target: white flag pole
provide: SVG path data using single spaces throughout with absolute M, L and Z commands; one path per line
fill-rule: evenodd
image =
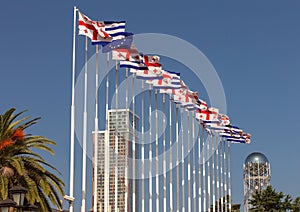
M 185 109 L 181 108 L 181 139 L 182 143 L 181 143 L 182 148 L 182 152 L 180 153 L 182 153 L 181 158 L 182 164 L 181 169 L 182 167 L 182 174 L 181 172 L 182 176 L 182 212 L 185 212 L 185 168 L 184 164 L 185 166 L 184 159 L 184 150 L 185 152 L 184 143 L 185 143 L 184 140 L 184 110 Z
M 83 122 L 83 129 L 82 148 L 82 195 L 81 212 L 85 212 L 85 208 L 86 202 L 85 204 L 86 198 L 86 156 L 87 136 L 87 90 L 88 70 L 88 39 L 86 36 L 85 43 L 85 68 L 84 87 L 84 103 Z
M 132 178 L 133 178 L 132 181 L 133 185 L 132 192 L 132 197 L 133 211 L 131 212 L 135 212 L 136 210 L 136 174 L 136 166 L 135 162 L 136 158 L 136 150 L 135 135 L 136 137 L 135 128 L 135 88 L 134 73 L 132 76 L 132 102 L 133 118 L 132 122 L 133 124 L 133 128 L 132 132 L 133 136 L 132 143 L 132 160 L 133 158 L 132 169 L 133 169 L 132 172 L 133 173 Z
M 145 99 L 144 86 L 144 80 L 142 80 L 142 126 L 141 130 L 142 134 L 142 152 L 141 150 L 142 158 L 141 156 L 142 162 L 142 212 L 146 211 L 145 210 L 145 168 L 144 164 L 145 160 L 145 143 L 144 126 L 144 116 L 145 102 L 144 97 Z
M 114 208 L 116 212 L 118 209 L 118 184 L 119 186 L 118 179 L 118 162 L 119 158 L 118 147 L 119 138 L 118 140 L 119 135 L 118 130 L 118 125 L 119 121 L 118 116 L 118 60 L 116 60 L 115 69 L 116 73 L 115 80 L 116 80 L 115 87 L 116 103 L 115 101 L 116 113 L 116 119 L 115 141 L 115 197 L 114 201 L 115 203 Z
M 170 163 L 170 168 L 169 166 L 170 172 L 170 180 L 169 178 L 170 186 L 170 190 L 169 194 L 170 198 L 170 212 L 174 211 L 173 210 L 173 178 L 173 174 L 172 176 L 173 170 L 173 160 L 172 153 L 173 155 L 172 148 L 172 102 L 170 98 L 169 100 L 169 128 L 170 150 L 170 159 L 169 157 Z
M 104 161 L 104 168 L 105 172 L 104 179 L 104 211 L 109 211 L 109 188 L 110 166 L 110 157 L 109 136 L 110 138 L 109 132 L 109 128 L 108 109 L 108 103 L 109 83 L 109 67 L 110 57 L 109 53 L 107 53 L 107 57 L 106 78 L 106 115 L 105 140 L 105 145 L 104 143 L 105 148 L 104 152 L 105 156 Z
M 158 157 L 158 142 L 159 144 L 158 137 L 158 90 L 155 90 L 155 110 L 156 126 L 155 135 L 156 145 L 156 149 L 155 153 L 156 157 L 156 181 L 155 179 L 156 185 L 156 211 L 159 212 L 159 179 L 158 170 L 159 166 Z
M 215 193 L 215 184 L 216 186 L 215 179 L 215 144 L 214 140 L 215 140 L 213 135 L 211 135 L 212 147 L 212 157 L 211 155 L 212 159 L 212 206 L 213 212 L 217 211 L 215 209 L 215 200 L 216 202 Z
M 228 212 L 227 201 L 227 164 L 226 166 L 227 162 L 226 149 L 225 139 L 223 139 L 223 152 L 224 168 L 224 200 L 225 210 L 223 211 Z
M 201 151 L 201 126 L 199 122 L 198 129 L 198 164 L 199 162 L 198 170 L 199 168 L 198 175 L 198 200 L 199 208 L 198 206 L 199 210 L 197 211 L 202 211 L 202 185 L 201 181 L 202 177 L 202 171 L 200 170 L 204 170 L 203 169 L 201 165 L 202 161 L 201 160 L 201 156 L 203 157 L 204 151 L 203 151 L 201 155 Z
M 208 208 L 208 211 L 210 211 L 211 199 L 211 178 L 210 180 L 211 176 L 210 174 L 211 170 L 210 165 L 210 142 L 211 142 L 210 140 L 207 144 L 207 156 L 208 158 L 209 157 L 208 159 L 207 157 L 207 195 L 208 205 L 207 204 Z
M 180 190 L 179 173 L 179 130 L 178 115 L 179 111 L 177 103 L 176 106 L 176 151 L 177 149 L 176 156 L 176 182 L 177 186 L 176 191 L 177 210 L 175 211 L 179 212 L 180 210 L 180 200 L 179 196 Z
M 228 193 L 229 197 L 228 202 L 228 206 L 229 212 L 231 212 L 231 171 L 230 156 L 231 156 L 230 151 L 230 146 L 231 144 L 228 140 Z
M 206 208 L 207 199 L 206 184 L 206 160 L 205 158 L 208 152 L 209 151 L 205 150 L 204 132 L 204 127 L 202 125 L 202 154 L 203 152 L 202 157 L 202 168 L 203 180 L 202 178 L 203 182 L 203 211 L 204 211 L 208 210 Z
M 95 212 L 99 210 L 97 210 L 98 192 L 97 186 L 98 184 L 98 175 L 97 177 L 98 171 L 98 139 L 98 114 L 98 93 L 99 69 L 98 65 L 99 47 L 100 46 L 96 45 L 96 66 L 95 85 L 95 114 L 94 133 L 94 175 L 94 179 L 93 192 L 94 190 L 93 199 L 93 211 Z
M 197 144 L 195 136 L 195 126 L 194 121 L 195 117 L 195 113 L 193 113 L 192 116 L 192 144 L 194 144 L 192 150 L 193 166 L 193 198 L 193 206 L 194 210 L 192 211 L 196 212 L 197 210 L 197 200 L 196 187 L 197 177 L 196 179 L 197 174 L 196 163 L 196 148 Z
M 220 173 L 219 166 L 219 139 L 217 131 L 215 134 L 216 138 L 216 144 L 217 142 L 216 149 L 216 194 L 217 192 L 216 197 L 216 207 L 217 211 L 220 211 L 220 188 L 219 173 Z
M 76 14 L 77 10 L 76 6 L 74 6 L 73 15 L 73 43 L 72 68 L 72 94 L 71 113 L 71 123 L 70 142 L 70 189 L 69 194 L 72 201 L 69 201 L 69 211 L 72 212 L 74 211 L 73 203 L 74 197 L 74 150 L 75 130 L 75 74 L 76 54 Z
M 192 205 L 191 202 L 192 201 L 191 196 L 191 163 L 190 165 L 191 159 L 191 153 L 189 152 L 190 148 L 190 126 L 191 128 L 190 123 L 190 111 L 187 111 L 188 117 L 188 128 L 187 132 L 188 138 L 188 150 L 187 152 L 188 156 L 187 154 L 188 164 L 188 180 L 187 178 L 188 183 L 188 187 L 187 191 L 188 195 L 188 206 L 187 204 L 188 211 L 192 211 L 191 206 Z
M 220 204 L 221 210 L 219 211 L 223 212 L 223 204 L 224 206 L 223 202 L 224 192 L 223 175 L 223 149 L 222 144 L 223 146 L 223 142 L 220 136 L 219 140 L 220 138 L 220 146 L 219 144 L 220 150 L 220 199 L 221 203 Z
M 125 96 L 126 112 L 128 112 L 127 125 L 128 125 L 127 130 L 126 140 L 125 153 L 125 212 L 128 212 L 128 200 L 129 202 L 128 195 L 128 188 L 129 190 L 128 183 L 128 156 L 129 150 L 128 152 L 129 144 L 129 117 L 128 100 L 128 68 L 126 68 L 126 92 Z
M 71 113 L 70 140 L 70 177 L 69 181 L 70 183 L 69 194 L 71 199 L 73 199 L 72 201 L 69 201 L 69 211 L 72 212 L 74 211 L 73 204 L 74 196 L 74 150 L 75 130 L 75 74 L 76 54 L 76 15 L 78 10 L 75 5 L 74 7 L 73 14 L 73 41 L 72 52 L 73 50 L 72 59 L 72 92 L 71 109 Z
M 165 93 L 162 95 L 163 99 L 163 115 L 164 113 L 163 120 L 163 131 L 164 129 L 163 136 L 163 152 L 164 156 L 163 161 L 163 170 L 164 176 L 163 174 L 164 180 L 164 187 L 163 189 L 164 193 L 163 210 L 163 211 L 167 211 L 167 180 L 166 171 L 167 173 L 166 164 L 166 134 L 165 129 L 166 131 L 166 116 L 165 118 L 166 112 L 166 98 Z
M 153 193 L 152 178 L 152 161 L 154 154 L 153 155 L 152 144 L 152 109 L 152 86 L 153 85 L 149 84 L 149 139 L 150 143 L 149 154 L 150 161 L 149 159 L 150 166 L 149 164 L 149 212 L 152 212 L 153 196 L 152 198 Z

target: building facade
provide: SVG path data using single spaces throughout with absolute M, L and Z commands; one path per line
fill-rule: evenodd
M 95 154 L 98 154 L 97 165 L 98 165 L 97 178 L 97 202 L 98 212 L 104 212 L 105 196 L 105 162 L 109 157 L 109 189 L 108 193 L 109 211 L 123 212 L 127 206 L 127 212 L 138 211 L 138 202 L 136 198 L 139 196 L 139 188 L 138 181 L 132 178 L 132 173 L 137 167 L 130 162 L 134 158 L 138 158 L 140 153 L 137 148 L 132 148 L 138 142 L 138 135 L 137 131 L 139 122 L 139 117 L 129 110 L 123 109 L 119 109 L 117 110 L 113 109 L 108 111 L 108 120 L 107 127 L 108 125 L 109 155 L 105 155 L 105 135 L 106 131 L 98 131 L 98 151 L 94 147 L 93 160 L 93 171 L 94 169 Z M 93 135 L 93 144 L 95 145 L 94 139 Z

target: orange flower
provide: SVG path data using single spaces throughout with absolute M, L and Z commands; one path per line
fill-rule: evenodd
M 9 140 L 5 140 L 0 142 L 0 150 L 1 150 L 6 147 L 9 146 L 10 146 L 15 143 L 10 139 Z
M 19 129 L 16 129 L 11 138 L 13 139 L 11 140 L 24 140 L 25 134 L 24 136 L 24 131 L 22 129 L 18 128 Z

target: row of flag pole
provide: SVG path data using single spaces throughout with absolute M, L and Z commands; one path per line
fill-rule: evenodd
M 116 61 L 116 83 L 115 87 L 116 99 L 116 116 L 118 116 L 118 67 L 126 70 L 126 111 L 129 107 L 128 102 L 128 74 L 132 73 L 132 110 L 135 115 L 135 79 L 142 80 L 142 161 L 145 160 L 145 151 L 144 124 L 145 94 L 144 85 L 149 84 L 149 101 L 150 141 L 155 140 L 155 150 L 151 144 L 149 148 L 150 169 L 146 170 L 142 166 L 142 177 L 149 171 L 149 210 L 146 209 L 145 188 L 145 179 L 142 179 L 142 207 L 140 211 L 158 211 L 162 202 L 163 210 L 178 211 L 191 211 L 193 205 L 194 211 L 223 211 L 223 207 L 228 200 L 226 194 L 231 198 L 230 179 L 230 143 L 250 143 L 250 135 L 239 128 L 232 125 L 227 115 L 219 113 L 217 108 L 209 107 L 205 101 L 199 98 L 198 92 L 191 91 L 182 79 L 180 73 L 162 69 L 159 56 L 142 54 L 133 46 L 133 34 L 125 31 L 125 21 L 93 21 L 74 7 L 73 59 L 72 78 L 71 132 L 70 159 L 70 196 L 74 197 L 74 138 L 75 106 L 74 102 L 75 64 L 76 15 L 78 11 L 78 34 L 86 36 L 85 57 L 85 69 L 83 129 L 82 198 L 81 211 L 86 211 L 86 166 L 87 112 L 86 108 L 88 43 L 88 37 L 91 41 L 92 45 L 96 45 L 96 82 L 95 135 L 94 163 L 93 211 L 98 211 L 97 198 L 97 168 L 98 122 L 98 62 L 99 46 L 103 53 L 107 53 L 106 98 L 105 151 L 105 176 L 104 185 L 109 185 L 109 152 L 108 115 L 109 69 L 110 57 Z M 169 146 L 176 145 L 176 152 L 171 152 L 168 165 L 172 168 L 169 174 L 169 186 L 167 186 L 167 157 L 163 157 L 163 193 L 159 192 L 160 185 L 158 153 L 159 152 L 158 105 L 159 97 L 162 97 L 163 110 L 166 115 L 166 104 L 169 99 Z M 109 186 L 104 186 L 104 211 L 112 211 L 109 202 Z M 118 174 L 118 164 L 115 164 L 115 211 L 121 210 L 118 206 L 117 184 Z M 198 154 L 194 145 L 185 162 L 185 148 L 191 150 L 191 141 L 197 140 L 198 148 Z M 136 160 L 136 139 L 135 132 L 133 132 L 132 151 L 132 158 Z M 133 203 L 139 200 L 135 193 L 136 181 L 132 180 Z M 128 211 L 128 186 L 126 182 L 125 205 L 125 211 Z M 173 142 L 173 115 L 172 111 L 175 106 L 175 137 Z M 163 134 L 163 149 L 166 153 L 166 132 Z M 196 139 L 194 121 L 198 122 L 198 133 Z M 175 155 L 176 167 L 173 174 L 173 167 L 172 160 Z M 224 211 L 231 211 L 230 200 L 228 206 L 224 207 Z M 204 142 L 205 135 L 210 136 L 210 142 Z M 133 164 L 132 176 L 136 176 L 135 164 Z M 169 191 L 169 207 L 167 207 L 167 187 Z M 118 126 L 116 126 L 116 135 L 115 139 L 118 143 Z M 185 116 L 188 121 L 188 126 L 183 126 Z M 167 120 L 163 117 L 163 126 L 167 127 Z M 74 210 L 73 202 L 70 202 L 70 212 Z M 116 161 L 118 161 L 118 147 L 116 147 Z M 176 178 L 176 190 L 172 183 L 172 182 Z M 153 102 L 155 106 L 155 115 L 152 111 Z M 125 167 L 125 175 L 129 172 L 128 167 Z M 153 189 L 152 180 L 155 180 L 155 189 Z M 133 120 L 133 131 L 137 128 Z M 183 138 L 187 131 L 187 141 Z M 179 124 L 180 122 L 181 137 L 180 139 Z M 151 169 L 155 163 L 156 170 Z M 156 121 L 152 123 L 152 115 Z M 132 211 L 136 211 L 134 203 Z M 179 146 L 179 139 L 183 145 Z M 154 101 L 151 99 L 154 94 Z M 181 170 L 181 178 L 179 175 Z

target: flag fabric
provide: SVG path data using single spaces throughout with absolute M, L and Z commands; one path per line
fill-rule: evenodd
M 199 122 L 210 135 L 217 131 L 221 137 L 226 138 L 227 141 L 237 143 L 249 143 L 251 142 L 249 133 L 245 133 L 237 127 L 231 125 L 229 117 L 224 114 L 220 114 L 218 109 L 213 107 L 209 108 L 206 102 L 200 99 L 198 92 L 190 91 L 181 78 L 179 73 L 162 70 L 162 66 L 160 62 L 160 57 L 155 55 L 146 55 L 139 53 L 133 44 L 133 33 L 126 32 L 125 29 L 126 21 L 94 21 L 82 13 L 78 11 L 78 23 L 79 35 L 84 35 L 89 38 L 93 44 L 98 44 L 102 45 L 102 53 L 112 52 L 112 59 L 120 61 L 120 68 L 129 68 L 131 73 L 135 73 L 137 79 L 142 79 L 147 81 L 145 82 L 152 84 L 154 88 L 158 89 L 160 93 L 165 93 L 170 95 L 173 102 L 189 110 L 196 110 L 196 118 Z
M 234 126 L 230 124 L 231 125 L 226 125 L 227 128 L 228 126 L 228 130 L 226 130 L 233 134 L 240 134 L 244 131 L 238 127 Z
M 224 138 L 226 138 L 227 141 L 234 143 L 245 143 L 249 144 L 251 142 L 250 140 L 250 136 L 252 136 L 248 133 L 235 134 L 231 134 L 227 132 L 222 132 L 224 133 L 219 133 L 220 136 Z
M 207 110 L 208 108 L 207 103 L 204 101 L 198 98 L 198 99 L 195 105 L 195 109 L 202 110 Z
M 159 67 L 148 67 L 148 70 L 140 71 L 136 72 L 136 78 L 139 79 L 147 80 L 162 79 L 163 77 L 162 75 L 163 73 L 162 69 Z
M 144 64 L 139 62 L 130 61 L 124 60 L 125 61 L 120 61 L 120 68 L 129 68 L 131 73 L 135 73 L 139 71 L 144 71 L 148 70 L 148 67 L 144 66 Z
M 115 41 L 123 39 L 126 37 L 133 35 L 133 33 L 127 32 L 125 30 L 125 26 L 126 22 L 124 21 L 104 21 L 100 22 L 97 22 L 104 27 L 103 31 L 110 37 L 111 37 L 112 41 Z M 95 45 L 95 44 L 99 44 L 103 46 L 107 45 L 107 42 L 105 41 L 99 40 L 101 41 L 93 41 L 92 39 L 92 44 Z
M 160 93 L 166 93 L 172 95 L 185 95 L 187 91 L 187 87 L 186 86 L 182 80 L 180 80 L 180 85 L 181 85 L 180 89 L 160 89 Z
M 112 50 L 112 59 L 115 60 L 120 60 L 135 61 L 139 62 L 139 53 L 137 49 L 132 46 L 129 48 L 119 48 Z
M 112 42 L 109 42 L 102 45 L 102 53 L 106 53 L 118 48 L 127 49 L 125 48 L 129 49 L 132 43 L 133 39 L 133 34 L 131 33 L 129 33 L 128 36 L 125 37 L 117 40 L 112 40 Z M 95 44 L 94 42 L 93 44 Z
M 79 35 L 84 35 L 90 38 L 92 42 L 110 42 L 112 41 L 112 37 L 105 31 L 105 27 L 103 22 L 97 22 L 92 20 L 80 12 L 78 12 L 78 21 Z
M 230 120 L 228 116 L 224 114 L 219 113 L 218 116 L 219 121 L 220 119 L 221 125 L 222 125 L 226 126 L 224 125 L 230 125 Z
M 153 88 L 160 89 L 178 89 L 181 87 L 180 82 L 180 77 L 178 73 L 172 73 L 165 71 L 163 71 L 162 77 L 164 78 L 160 79 L 150 80 L 146 81 L 146 82 L 153 85 Z
M 186 94 L 184 95 L 173 95 L 172 98 L 173 102 L 177 104 L 180 104 L 181 107 L 188 107 L 193 106 L 193 102 L 191 98 Z
M 207 122 L 204 124 L 210 123 L 208 122 L 213 122 L 217 121 L 218 113 L 218 109 L 216 108 L 210 108 L 206 110 L 196 110 L 196 119 L 201 120 Z
M 155 55 L 156 56 L 150 56 L 141 54 L 141 57 L 145 65 L 149 67 L 161 67 L 161 64 L 159 63 L 160 57 Z

